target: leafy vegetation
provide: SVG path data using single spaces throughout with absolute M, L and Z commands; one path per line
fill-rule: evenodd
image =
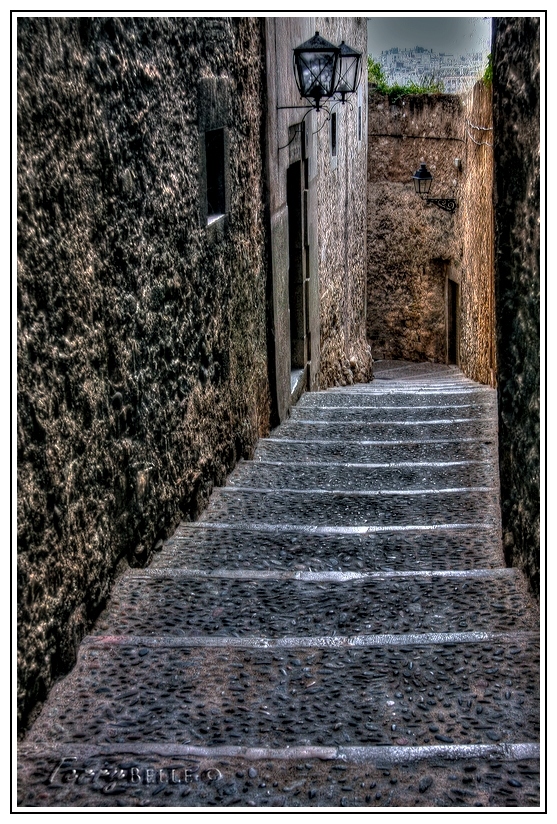
M 409 83 L 404 85 L 396 84 L 389 84 L 386 78 L 381 64 L 368 55 L 368 81 L 375 86 L 379 92 L 388 95 L 391 102 L 394 102 L 404 95 L 417 94 L 438 94 L 444 92 L 443 82 L 433 75 L 423 76 L 418 83 Z
M 493 79 L 493 62 L 492 53 L 488 54 L 487 63 L 483 76 L 483 81 L 486 86 L 491 86 Z

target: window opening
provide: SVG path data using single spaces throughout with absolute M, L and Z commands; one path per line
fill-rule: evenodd
M 332 112 L 331 117 L 331 155 L 336 158 L 337 155 L 337 114 Z
M 459 288 L 457 283 L 448 279 L 448 292 L 447 296 L 448 300 L 448 348 L 447 357 L 448 363 L 458 365 L 458 319 L 459 297 Z
M 361 85 L 358 89 L 358 105 L 357 128 L 357 137 L 359 143 L 362 139 L 362 106 L 363 102 L 362 95 L 362 90 Z
M 290 323 L 291 361 L 291 370 L 299 370 L 304 368 L 306 363 L 305 338 L 304 271 L 304 218 L 303 209 L 304 201 L 302 193 L 302 162 L 298 161 L 287 168 L 287 189 L 289 260 L 289 301 Z
M 205 132 L 206 175 L 207 185 L 207 224 L 211 223 L 219 217 L 225 214 L 225 164 L 224 141 L 224 128 Z

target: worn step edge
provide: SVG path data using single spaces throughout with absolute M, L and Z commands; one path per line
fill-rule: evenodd
M 355 384 L 337 388 L 341 391 L 344 391 L 356 393 L 361 392 L 366 393 L 371 392 L 378 393 L 392 388 L 402 392 L 406 391 L 413 392 L 435 391 L 439 393 L 458 390 L 466 390 L 480 392 L 484 389 L 489 391 L 490 387 L 483 387 L 466 380 L 455 380 L 449 379 L 443 380 L 429 380 L 428 378 L 419 377 L 412 379 L 379 379 L 372 384 L 363 385 Z M 334 387 L 331 391 L 336 391 Z
M 361 405 L 356 407 L 344 405 L 340 406 L 311 404 L 308 402 L 294 406 L 291 411 L 291 417 L 301 411 L 308 412 L 315 410 L 331 411 L 336 410 L 349 411 L 358 410 L 407 410 L 436 410 L 449 409 L 478 408 L 478 403 L 448 404 L 439 404 L 434 406 L 428 405 L 389 405 L 383 406 L 373 405 L 365 406 Z M 488 406 L 483 401 L 482 406 Z
M 375 580 L 381 581 L 396 578 L 469 578 L 473 579 L 496 578 L 519 578 L 520 572 L 515 568 L 476 569 L 462 570 L 401 570 L 369 572 L 333 571 L 318 572 L 245 569 L 215 569 L 209 571 L 184 567 L 150 567 L 144 569 L 130 570 L 122 577 L 121 581 L 156 578 L 229 579 L 252 580 L 292 580 L 312 582 L 341 582 Z
M 458 524 L 420 525 L 413 526 L 357 527 L 320 527 L 308 525 L 286 526 L 280 524 L 262 523 L 234 522 L 230 523 L 218 522 L 189 521 L 180 523 L 172 537 L 168 541 L 173 543 L 190 540 L 191 535 L 182 533 L 192 530 L 196 532 L 200 529 L 213 530 L 224 530 L 254 532 L 273 532 L 282 533 L 290 529 L 295 532 L 302 532 L 306 534 L 349 534 L 360 535 L 368 532 L 413 531 L 422 532 L 465 529 L 476 530 L 492 530 L 499 538 L 500 525 L 492 522 L 477 522 Z
M 424 396 L 435 395 L 439 396 L 458 395 L 468 395 L 472 394 L 483 395 L 489 395 L 495 392 L 494 389 L 470 386 L 463 384 L 448 386 L 419 386 L 408 384 L 407 385 L 397 384 L 393 381 L 380 387 L 369 389 L 363 389 L 359 388 L 351 390 L 345 387 L 333 388 L 327 391 L 335 395 L 346 395 L 352 397 L 372 396 L 379 397 L 390 395 L 409 395 Z
M 485 465 L 491 465 L 492 461 L 485 459 L 468 459 L 456 461 L 405 461 L 381 463 L 365 463 L 334 461 L 303 461 L 303 467 L 314 467 L 324 469 L 328 467 L 338 467 L 356 469 L 383 469 L 406 468 L 422 468 L 427 467 L 444 468 L 456 466 Z M 242 460 L 238 462 L 237 468 L 251 468 L 260 465 L 282 467 L 300 467 L 300 462 L 289 460 L 279 461 L 260 458 L 252 460 Z
M 497 491 L 497 487 L 480 486 L 468 487 L 413 489 L 412 488 L 399 490 L 387 489 L 360 490 L 342 489 L 307 488 L 260 487 L 238 486 L 215 487 L 213 491 L 214 496 L 225 493 L 274 494 L 305 494 L 340 495 L 356 497 L 401 496 L 435 495 L 442 494 L 488 493 Z
M 331 445 L 374 446 L 400 446 L 442 444 L 453 444 L 472 443 L 495 444 L 495 437 L 485 435 L 485 437 L 473 438 L 460 438 L 456 437 L 448 439 L 394 440 L 370 440 L 336 439 L 332 438 L 328 439 L 272 437 L 262 438 L 257 443 L 279 443 L 310 444 L 310 443 Z
M 244 531 L 265 532 L 263 533 L 298 532 L 307 534 L 338 535 L 361 535 L 390 532 L 426 532 L 446 530 L 475 530 L 479 529 L 492 530 L 499 527 L 497 522 L 478 522 L 449 524 L 403 525 L 394 526 L 390 525 L 381 526 L 377 525 L 359 526 L 317 526 L 301 524 L 275 524 L 251 522 L 227 522 L 197 521 L 188 523 L 188 528 L 201 529 L 207 528 L 218 529 L 240 529 Z
M 229 745 L 206 747 L 184 744 L 112 744 L 101 746 L 85 744 L 72 744 L 70 759 L 78 759 L 116 755 L 155 755 L 165 757 L 200 757 L 212 759 L 229 758 L 240 758 L 248 760 L 301 760 L 315 758 L 321 760 L 337 760 L 347 763 L 367 763 L 396 764 L 435 759 L 454 760 L 482 759 L 508 761 L 538 760 L 540 756 L 540 744 L 535 742 L 518 743 L 405 746 L 363 746 L 347 747 L 305 746 L 280 748 L 248 747 Z M 19 758 L 32 757 L 39 749 L 42 756 L 68 751 L 68 743 L 43 743 L 39 745 L 25 744 L 19 746 Z
M 333 421 L 323 420 L 313 420 L 296 417 L 280 425 L 284 428 L 292 428 L 293 425 L 352 426 L 420 426 L 451 425 L 463 423 L 473 424 L 494 423 L 494 419 L 491 417 L 439 419 L 425 420 L 414 420 L 410 421 L 404 420 L 397 421 L 389 420 L 337 420 Z
M 425 384 L 442 385 L 463 385 L 489 389 L 490 387 L 486 384 L 481 384 L 463 375 L 453 374 L 447 372 L 439 374 L 431 372 L 416 372 L 410 375 L 402 375 L 387 377 L 387 372 L 383 371 L 378 371 L 374 376 L 373 380 L 368 382 L 347 384 L 340 386 L 331 387 L 329 391 L 341 390 L 345 389 L 374 388 L 385 383 L 390 383 L 406 385 L 416 383 L 421 385 Z
M 378 394 L 389 389 L 395 389 L 401 392 L 419 392 L 435 390 L 437 392 L 464 390 L 480 392 L 484 390 L 490 391 L 490 387 L 479 385 L 467 380 L 443 379 L 435 380 L 419 376 L 415 378 L 389 379 L 378 379 L 370 384 L 348 384 L 344 386 L 334 387 L 324 391 L 355 393 L 374 393 Z
M 457 644 L 490 642 L 499 643 L 521 643 L 539 640 L 539 633 L 531 631 L 503 632 L 473 631 L 472 632 L 420 633 L 344 636 L 302 637 L 291 636 L 278 638 L 262 637 L 198 636 L 174 636 L 90 635 L 83 638 L 79 651 L 79 655 L 91 648 L 105 648 L 113 646 L 141 646 L 147 648 L 167 649 L 198 647 L 214 648 L 267 649 L 372 647 Z

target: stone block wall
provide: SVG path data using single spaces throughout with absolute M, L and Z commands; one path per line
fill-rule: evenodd
M 457 363 L 468 377 L 494 386 L 496 365 L 494 333 L 493 258 L 493 147 L 491 90 L 481 80 L 465 98 L 454 95 L 407 95 L 394 102 L 376 92 L 370 95 L 368 185 L 368 334 L 374 358 L 397 358 Z M 452 215 L 421 201 L 415 193 L 412 176 L 423 161 L 434 176 L 430 198 L 456 197 L 457 209 Z M 453 283 L 455 291 L 456 349 L 450 352 L 449 337 L 450 287 Z
M 448 197 L 457 195 L 461 176 L 454 162 L 463 156 L 464 113 L 460 98 L 452 95 L 410 95 L 390 103 L 389 97 L 371 89 L 369 96 L 367 189 L 368 195 L 367 242 L 368 275 L 367 308 L 367 332 L 374 359 L 393 358 L 446 362 L 446 283 L 448 271 L 458 280 L 462 254 L 462 242 L 456 229 L 458 217 L 421 201 L 414 191 L 412 176 L 423 161 L 434 175 L 431 197 Z
M 56 678 L 74 661 L 76 647 L 102 606 L 120 564 L 143 564 L 181 518 L 192 518 L 241 455 L 247 455 L 269 424 L 269 390 L 267 373 L 265 233 L 262 159 L 263 43 L 261 18 L 43 18 L 18 20 L 18 594 L 18 706 L 23 726 Z M 224 129 L 226 150 L 227 215 L 207 226 L 204 129 Z
M 540 576 L 540 231 L 539 223 L 540 191 L 540 19 L 535 17 L 494 18 L 493 59 L 495 214 L 495 287 L 497 327 L 500 469 L 504 544 L 507 561 L 522 568 L 527 572 L 535 592 L 539 592 Z

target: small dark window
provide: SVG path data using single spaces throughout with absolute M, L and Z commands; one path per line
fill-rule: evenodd
M 205 132 L 206 177 L 207 183 L 207 218 L 208 224 L 217 217 L 225 214 L 225 163 L 224 140 L 224 129 Z
M 358 141 L 361 141 L 362 137 L 362 108 L 360 104 L 358 107 Z
M 336 158 L 337 155 L 337 114 L 332 112 L 331 117 L 331 155 Z

